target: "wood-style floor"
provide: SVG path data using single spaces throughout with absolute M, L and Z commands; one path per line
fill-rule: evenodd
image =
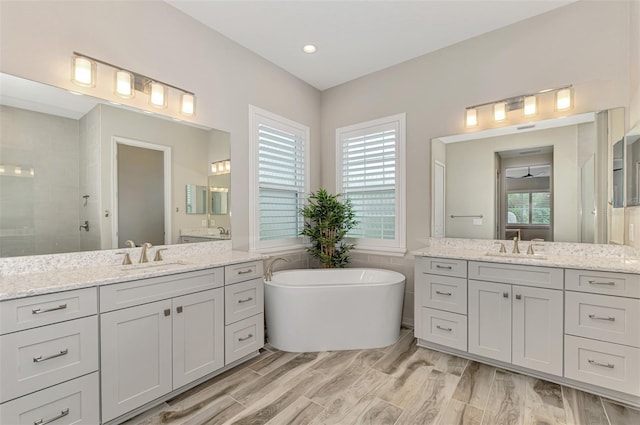
M 287 353 L 268 347 L 258 357 L 207 382 L 144 414 L 132 419 L 126 425 L 177 424 L 191 425 L 208 424 L 346 424 L 537 425 L 583 424 L 588 425 L 640 425 L 640 411 L 624 407 L 594 395 L 549 382 L 499 369 L 450 355 L 418 347 L 411 331 L 403 330 L 402 337 L 395 345 L 382 349 L 308 353 Z

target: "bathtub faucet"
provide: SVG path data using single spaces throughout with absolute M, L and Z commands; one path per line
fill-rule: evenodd
M 274 264 L 278 261 L 290 262 L 287 258 L 278 257 L 272 260 L 271 260 L 267 266 L 264 278 L 265 281 L 270 281 L 272 280 L 273 268 Z

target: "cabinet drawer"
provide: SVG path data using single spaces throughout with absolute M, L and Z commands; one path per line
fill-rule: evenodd
M 100 309 L 101 313 L 157 301 L 183 295 L 190 293 L 212 289 L 223 286 L 224 280 L 222 268 L 210 269 L 131 281 L 123 283 L 100 286 Z
M 420 298 L 421 304 L 423 306 L 461 314 L 467 314 L 467 279 L 427 274 L 422 274 L 421 281 L 416 289 L 416 292 Z
M 565 335 L 565 377 L 579 381 L 608 388 L 637 396 L 640 396 L 640 349 L 605 342 Z
M 225 327 L 225 366 L 245 356 L 257 351 L 264 346 L 264 324 L 263 313 L 232 324 Z
M 640 298 L 640 275 L 636 274 L 626 274 L 620 273 L 567 269 L 565 272 L 565 286 L 567 290 L 596 293 L 607 295 L 612 295 L 636 298 Z
M 0 334 L 4 334 L 82 317 L 97 314 L 97 288 L 87 288 L 80 290 L 61 292 L 17 299 L 0 302 Z
M 0 405 L 0 423 L 15 425 L 51 424 L 56 425 L 81 424 L 94 425 L 99 423 L 98 373 L 96 372 L 37 392 Z
M 640 347 L 640 300 L 567 291 L 565 295 L 565 332 L 574 335 L 638 347 Z
M 441 258 L 423 257 L 417 257 L 416 262 L 417 270 L 423 273 L 442 275 L 446 276 L 467 278 L 467 261 L 463 260 Z
M 466 352 L 467 348 L 467 316 L 422 307 L 422 318 L 421 327 L 418 337 L 422 339 L 461 350 Z
M 473 279 L 485 281 L 505 283 L 563 290 L 564 273 L 563 269 L 557 268 L 544 267 L 510 264 L 491 263 L 479 262 L 469 262 L 469 279 Z
M 263 260 L 249 262 L 225 266 L 225 284 L 227 285 L 252 279 L 260 277 L 261 279 L 263 275 Z
M 0 337 L 0 345 L 2 349 L 2 360 L 0 364 L 0 403 L 94 371 L 98 369 L 98 331 L 97 316 L 84 318 L 6 335 Z
M 225 286 L 225 323 L 227 325 L 263 312 L 264 300 L 264 285 L 263 278 L 261 277 L 247 281 Z

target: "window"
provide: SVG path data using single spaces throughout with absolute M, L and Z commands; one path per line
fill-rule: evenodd
M 530 191 L 526 192 L 511 192 L 507 194 L 507 215 L 509 224 L 517 224 L 534 225 L 549 226 L 551 223 L 551 215 L 550 192 L 539 192 Z
M 393 116 L 342 128 L 336 130 L 337 152 L 337 191 L 351 200 L 359 224 L 347 235 L 355 239 L 356 249 L 404 253 L 406 244 L 405 231 L 405 195 L 404 191 L 405 173 L 405 113 Z
M 308 188 L 308 176 L 309 128 L 250 105 L 251 152 L 252 164 L 250 168 L 251 187 L 250 202 L 251 206 L 250 249 L 255 250 L 280 250 L 301 247 L 303 239 L 298 235 L 303 225 L 303 220 L 298 211 L 303 206 Z

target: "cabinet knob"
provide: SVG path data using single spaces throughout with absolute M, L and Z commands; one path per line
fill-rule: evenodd
M 170 309 L 166 309 L 165 308 L 164 313 L 165 318 L 166 316 L 170 316 L 171 312 L 171 310 Z
M 504 298 L 508 298 L 509 297 L 509 293 L 507 292 L 503 292 L 503 296 Z
M 516 294 L 516 299 L 519 300 L 521 299 L 521 294 Z
M 176 308 L 177 312 L 178 313 L 182 313 L 183 311 L 183 306 L 179 306 Z

